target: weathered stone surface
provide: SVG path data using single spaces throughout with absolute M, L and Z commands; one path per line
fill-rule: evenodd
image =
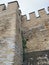
M 8 4 L 7 10 L 1 11 L 0 16 L 0 65 L 22 65 L 22 54 L 21 56 L 22 52 L 22 45 L 21 32 L 20 28 L 21 26 L 21 22 L 19 14 L 18 3 L 19 2 L 12 2 Z M 3 7 L 2 4 L 1 6 Z M 19 25 L 20 25 L 20 26 L 19 27 Z M 19 30 L 20 30 L 20 31 L 19 32 Z
M 3 4 L 1 4 L 0 7 L 0 65 L 22 65 L 23 63 L 23 58 L 22 60 L 23 54 L 22 43 L 21 32 L 23 32 L 23 35 L 26 40 L 26 44 L 27 48 L 25 50 L 26 53 L 29 53 L 34 51 L 38 51 L 49 50 L 49 14 L 47 15 L 44 8 L 38 11 L 39 12 L 39 16 L 41 16 L 37 18 L 35 15 L 35 12 L 29 14 L 30 16 L 30 20 L 27 20 L 27 19 L 26 15 L 21 15 L 21 11 L 19 10 L 19 6 L 17 1 L 12 2 L 8 3 L 7 9 L 6 6 Z M 49 7 L 48 8 L 49 10 Z
M 40 17 L 37 18 L 35 15 L 35 12 L 29 14 L 30 16 L 30 20 L 27 20 L 27 19 L 26 15 L 22 16 L 22 28 L 23 34 L 27 41 L 27 45 L 26 43 L 27 49 L 25 50 L 27 54 L 27 52 L 39 51 L 44 50 L 48 50 L 49 48 L 49 14 L 47 15 L 44 9 L 42 9 L 38 11 Z

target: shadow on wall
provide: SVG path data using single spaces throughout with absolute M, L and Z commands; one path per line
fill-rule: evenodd
M 25 62 L 24 65 L 26 62 L 26 65 L 49 65 L 49 50 L 46 50 L 42 51 L 38 51 L 27 53 L 25 55 Z

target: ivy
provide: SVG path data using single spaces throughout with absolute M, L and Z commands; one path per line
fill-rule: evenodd
M 23 35 L 23 32 L 22 34 L 22 40 L 23 52 L 23 62 L 25 59 L 25 54 L 26 44 L 26 40 Z

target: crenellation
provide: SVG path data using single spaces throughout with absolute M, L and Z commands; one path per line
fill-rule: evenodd
M 24 24 L 27 23 L 27 16 L 26 15 L 22 15 L 21 18 L 22 22 L 20 23 Z
M 6 8 L 5 4 L 0 4 L 0 12 L 4 11 Z
M 35 12 L 29 13 L 30 18 L 28 22 L 27 17 L 26 15 L 22 15 L 21 19 L 22 17 L 22 28 L 23 26 L 25 30 L 25 28 L 28 29 L 29 29 L 35 26 L 37 26 L 41 24 L 41 25 L 46 23 L 44 22 L 47 21 L 49 18 L 49 14 L 46 13 L 45 8 L 38 10 L 39 16 L 40 17 L 36 17 L 36 16 Z
M 38 10 L 39 15 L 41 18 L 47 16 L 45 9 L 45 8 Z
M 5 4 L 0 4 L 0 17 L 2 17 L 3 15 L 3 17 L 7 15 L 7 16 L 12 14 L 16 13 L 16 10 L 20 15 L 21 11 L 19 11 L 19 5 L 17 1 L 12 1 L 14 2 L 9 2 L 7 6 L 7 8 Z
M 48 6 L 48 10 L 49 12 L 49 8 Z
M 22 15 L 22 20 L 26 20 L 25 21 L 27 20 L 27 16 L 26 15 Z
M 33 20 L 37 19 L 36 18 L 36 16 L 35 12 L 31 12 L 30 14 L 29 12 L 30 20 L 34 19 Z
M 16 11 L 20 14 L 21 13 L 21 11 L 19 11 L 19 5 L 17 1 L 10 2 L 8 3 L 7 8 L 5 4 L 0 4 L 0 17 L 5 16 L 5 15 L 10 15 L 16 13 Z M 18 11 L 19 11 L 19 12 Z M 19 12 L 20 12 L 20 13 Z
M 19 8 L 19 14 L 21 14 L 21 10 Z
M 14 2 L 9 2 L 7 7 L 7 11 L 8 10 L 12 11 L 18 9 L 19 7 L 19 5 L 17 1 L 12 1 Z
M 35 20 L 38 18 L 39 18 L 43 17 L 44 18 L 43 16 L 48 16 L 48 14 L 46 12 L 45 8 L 41 8 L 43 9 L 38 10 L 39 15 L 37 18 L 35 11 L 30 13 L 29 12 L 30 20 L 34 19 Z M 22 20 L 24 18 L 26 21 L 27 17 L 26 15 L 22 15 Z M 48 6 L 48 8 L 49 8 L 49 7 Z
M 49 13 L 47 16 L 45 9 L 44 8 L 39 10 L 38 9 L 39 17 L 36 17 L 36 16 L 35 12 L 33 12 L 29 13 L 30 18 L 31 19 L 27 20 L 27 16 L 26 15 L 22 15 L 21 12 L 20 8 L 19 10 L 19 5 L 17 1 L 12 1 L 14 2 L 9 2 L 7 8 L 6 8 L 5 4 L 1 4 L 0 7 L 0 51 L 1 53 L 0 58 L 1 56 L 0 61 L 1 59 L 0 64 L 3 65 L 22 65 L 23 63 L 23 56 L 22 58 L 23 54 L 22 39 L 21 31 L 22 33 L 23 31 L 22 35 L 23 34 L 25 41 L 23 40 L 26 44 L 26 48 L 27 47 L 25 50 L 25 54 L 29 52 L 29 53 L 32 52 L 33 54 L 33 51 L 38 51 L 49 50 Z M 28 59 L 24 60 L 26 61 L 27 60 L 28 62 Z M 49 8 L 48 6 L 48 10 L 49 12 Z M 31 56 L 34 54 L 30 55 Z M 28 55 L 27 57 L 29 57 Z

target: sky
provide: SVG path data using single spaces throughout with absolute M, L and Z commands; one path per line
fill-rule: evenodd
M 34 11 L 36 12 L 36 16 L 38 14 L 37 10 L 44 8 L 45 8 L 48 13 L 47 9 L 49 5 L 49 0 L 17 0 L 20 6 L 20 8 L 22 12 L 23 16 L 25 14 L 27 14 Z M 0 0 L 0 4 L 4 4 L 2 3 L 8 4 L 6 3 L 13 1 L 17 1 L 15 0 Z

